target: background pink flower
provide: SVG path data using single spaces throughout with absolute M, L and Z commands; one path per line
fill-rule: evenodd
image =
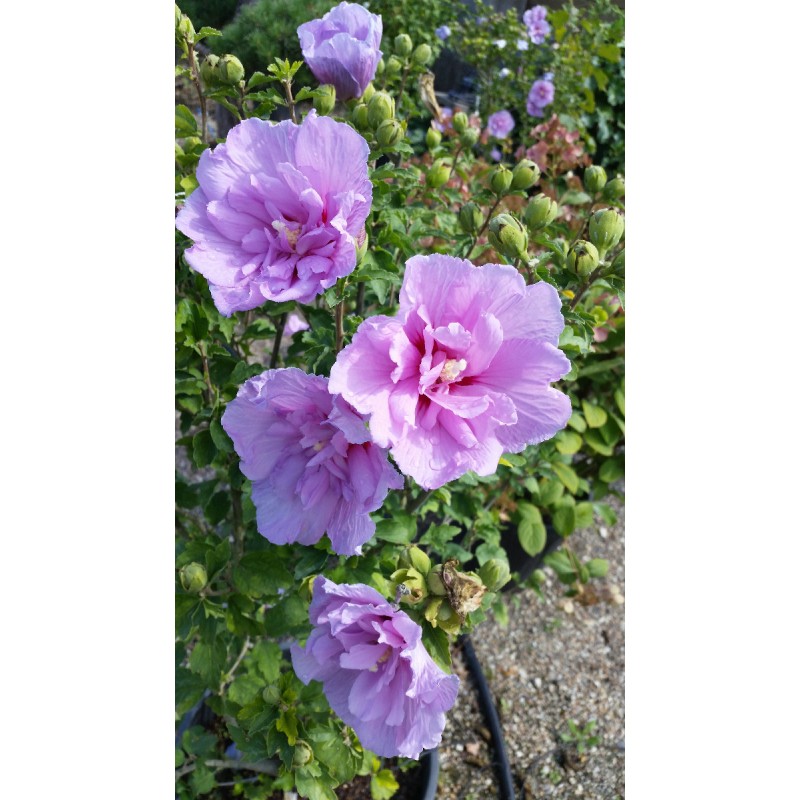
M 544 281 L 528 286 L 513 266 L 489 264 L 477 268 L 468 261 L 444 255 L 416 256 L 407 261 L 397 317 L 375 316 L 362 322 L 351 344 L 340 353 L 331 371 L 330 391 L 341 393 L 359 412 L 370 415 L 370 430 L 376 444 L 389 447 L 398 467 L 425 488 L 434 489 L 472 469 L 479 475 L 493 475 L 503 452 L 519 452 L 529 445 L 548 439 L 564 427 L 572 412 L 569 397 L 549 385 L 569 372 L 570 363 L 557 346 L 564 323 L 558 291 Z

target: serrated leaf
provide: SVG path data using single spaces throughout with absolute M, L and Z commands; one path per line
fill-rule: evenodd
M 350 747 L 345 744 L 339 731 L 328 728 L 310 730 L 307 737 L 312 747 L 315 756 L 328 770 L 333 778 L 339 783 L 351 780 L 355 775 L 357 767 L 356 760 Z
M 259 695 L 264 686 L 263 681 L 253 675 L 247 674 L 236 677 L 228 688 L 227 693 L 228 698 L 233 702 L 242 706 L 246 705 Z
M 280 667 L 282 660 L 282 652 L 279 645 L 273 642 L 261 641 L 253 647 L 250 656 L 254 661 L 260 674 L 266 683 L 276 683 L 280 676 Z
M 297 723 L 297 718 L 293 709 L 289 709 L 281 712 L 276 723 L 276 729 L 284 733 L 290 746 L 294 747 L 297 741 L 298 736 Z
M 198 127 L 196 119 L 190 109 L 184 105 L 180 104 L 175 107 L 175 130 L 176 138 L 182 138 L 197 135 L 198 131 Z
M 302 797 L 308 800 L 337 800 L 336 794 L 322 776 L 317 777 L 309 773 L 306 768 L 300 768 L 295 775 L 295 782 L 297 790 Z
M 399 790 L 399 785 L 391 771 L 387 769 L 383 769 L 371 777 L 370 786 L 370 790 L 373 800 L 388 800 Z

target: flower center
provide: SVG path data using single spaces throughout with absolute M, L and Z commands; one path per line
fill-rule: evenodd
M 288 243 L 291 248 L 294 249 L 301 232 L 300 227 L 293 229 L 280 220 L 274 220 L 271 224 L 274 229 L 279 233 L 283 231 L 286 237 Z
M 466 360 L 462 358 L 463 359 L 450 359 L 444 362 L 439 378 L 441 382 L 453 382 L 467 366 Z

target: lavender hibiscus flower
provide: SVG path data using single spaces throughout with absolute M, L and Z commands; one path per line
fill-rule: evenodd
M 555 87 L 551 79 L 546 76 L 533 82 L 527 98 L 527 110 L 530 115 L 538 117 L 543 116 L 543 109 L 548 105 L 552 103 L 555 95 Z
M 536 44 L 542 44 L 551 31 L 551 27 L 546 20 L 547 10 L 545 6 L 536 6 L 526 11 L 523 15 L 523 21 L 527 28 L 531 40 Z
M 368 143 L 349 126 L 319 116 L 312 110 L 300 126 L 288 121 L 276 124 L 251 117 L 231 129 L 226 142 L 202 153 L 197 169 L 198 188 L 190 195 L 176 220 L 177 228 L 195 241 L 185 255 L 190 266 L 208 279 L 215 304 L 222 314 L 254 308 L 269 300 L 277 302 L 292 300 L 307 303 L 356 267 L 356 248 L 372 203 L 372 185 L 367 177 Z
M 256 507 L 258 532 L 275 544 L 297 542 L 308 545 L 317 542 L 327 531 L 335 553 L 349 555 L 360 554 L 362 545 L 371 538 L 376 528 L 368 513 L 381 507 L 389 488 L 402 488 L 402 478 L 389 463 L 385 451 L 373 445 L 364 419 L 341 398 L 330 395 L 326 378 L 291 368 L 267 371 L 245 382 L 222 416 L 222 426 L 231 438 L 241 459 L 240 469 L 252 482 L 252 498 Z
M 514 266 L 489 264 L 478 268 L 465 260 L 443 255 L 415 256 L 407 262 L 397 317 L 375 316 L 362 322 L 351 344 L 340 353 L 331 371 L 330 390 L 339 393 L 361 413 L 371 414 L 369 425 L 375 443 L 389 447 L 399 468 L 424 487 L 433 490 L 473 469 L 478 475 L 493 475 L 503 452 L 520 452 L 527 446 L 550 438 L 565 426 L 571 414 L 570 398 L 548 385 L 568 373 L 571 364 L 557 346 L 564 324 L 558 290 L 543 281 L 527 287 Z
M 345 723 L 354 729 L 364 747 L 383 757 L 402 756 L 417 759 L 423 750 L 439 745 L 445 722 L 445 713 L 454 705 L 459 685 L 458 677 L 443 672 L 432 660 L 421 641 L 422 629 L 404 612 L 396 610 L 375 590 L 363 584 L 338 585 L 320 575 L 314 581 L 309 617 L 315 627 L 303 648 L 293 644 L 291 651 L 294 670 L 303 684 L 318 679 L 331 707 Z
M 321 84 L 332 84 L 336 89 L 338 99 L 343 100 L 360 97 L 374 77 L 381 57 L 382 19 L 358 4 L 342 2 L 320 18 L 300 25 L 297 30 L 304 59 L 314 75 Z
M 490 135 L 498 139 L 502 139 L 507 137 L 513 129 L 515 125 L 513 117 L 508 110 L 501 110 L 489 116 L 487 123 L 487 128 Z

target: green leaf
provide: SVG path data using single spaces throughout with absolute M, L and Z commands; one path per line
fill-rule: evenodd
M 231 506 L 229 491 L 220 491 L 213 495 L 204 508 L 205 515 L 208 521 L 213 525 L 219 524 L 227 515 Z
M 299 581 L 311 574 L 322 571 L 328 560 L 329 554 L 324 550 L 320 550 L 312 548 L 305 548 L 305 551 L 295 566 L 294 573 L 295 580 Z
M 575 525 L 576 529 L 581 529 L 590 526 L 594 521 L 594 511 L 592 503 L 588 502 L 582 502 L 575 505 Z
M 519 514 L 518 533 L 520 544 L 527 554 L 534 557 L 543 550 L 546 542 L 546 529 L 543 523 L 539 508 L 529 503 L 519 502 L 517 510 Z
M 184 105 L 180 104 L 175 107 L 175 124 L 176 138 L 182 138 L 197 135 L 198 131 L 198 127 L 196 119 L 190 109 Z
M 422 641 L 434 661 L 443 669 L 449 673 L 451 670 L 451 656 L 449 639 L 446 633 L 440 628 L 431 626 L 429 622 L 423 620 L 422 625 Z
M 623 416 L 625 415 L 625 400 L 624 391 L 618 388 L 614 393 L 614 397 L 616 404 Z
M 583 433 L 586 429 L 587 426 L 584 418 L 578 411 L 573 411 L 573 412 L 568 422 L 568 425 L 579 433 Z
M 320 728 L 311 730 L 308 734 L 308 739 L 312 747 L 315 756 L 328 770 L 333 778 L 339 783 L 351 780 L 355 775 L 357 767 L 356 760 L 352 751 L 344 742 L 340 732 L 331 728 Z
M 322 775 L 318 777 L 311 774 L 304 768 L 299 768 L 295 775 L 295 782 L 298 793 L 304 798 L 311 800 L 337 800 L 336 796 L 328 782 L 326 782 Z
M 399 785 L 391 771 L 387 769 L 383 769 L 371 777 L 370 786 L 370 790 L 373 800 L 388 800 L 399 790 Z
M 591 577 L 600 578 L 605 577 L 609 568 L 609 564 L 608 560 L 596 558 L 597 559 L 592 559 L 586 563 L 586 567 Z
M 444 546 L 463 530 L 459 527 L 451 525 L 432 525 L 420 539 L 420 544 L 428 545 L 437 550 L 441 550 Z
M 578 205 L 588 203 L 592 200 L 591 196 L 584 192 L 573 189 L 569 189 L 559 200 L 559 205 Z
M 290 745 L 294 747 L 297 741 L 298 736 L 296 712 L 291 708 L 281 712 L 276 723 L 276 729 L 284 733 Z
M 587 423 L 590 428 L 600 428 L 607 422 L 607 414 L 605 410 L 599 406 L 585 401 L 582 401 L 582 406 Z
M 563 430 L 557 436 L 555 440 L 556 449 L 561 453 L 565 455 L 570 455 L 578 452 L 582 444 L 582 439 L 580 435 L 571 431 Z
M 233 452 L 233 443 L 222 427 L 220 421 L 215 419 L 211 422 L 209 430 L 212 439 L 217 449 L 223 453 L 229 453 Z
M 614 455 L 614 447 L 606 443 L 600 433 L 594 430 L 588 430 L 584 436 L 584 439 L 591 449 L 600 454 L 609 457 Z
M 260 692 L 264 687 L 263 681 L 251 674 L 238 676 L 228 687 L 227 694 L 230 700 L 235 703 L 242 706 L 246 705 L 258 696 Z
M 542 478 L 539 482 L 539 503 L 540 507 L 544 507 L 551 506 L 559 500 L 563 496 L 564 486 L 560 481 L 551 480 L 547 478 Z
M 267 683 L 274 683 L 280 678 L 280 667 L 282 660 L 282 652 L 278 644 L 272 642 L 262 641 L 254 646 L 250 654 L 257 667 L 258 671 Z
M 576 524 L 576 519 L 575 506 L 569 502 L 562 501 L 553 513 L 553 526 L 560 535 L 564 537 L 568 536 L 575 530 Z
M 198 675 L 183 667 L 179 667 L 176 671 L 175 692 L 175 697 L 176 703 L 175 708 L 177 714 L 182 715 L 188 712 L 202 697 L 206 687 L 202 678 Z
M 201 764 L 190 774 L 190 782 L 195 795 L 201 795 L 209 793 L 216 785 L 215 775 L 213 771 Z
M 618 63 L 621 56 L 621 52 L 618 46 L 610 44 L 605 44 L 598 47 L 596 51 L 600 57 L 612 63 Z
M 554 570 L 560 582 L 569 585 L 577 580 L 577 574 L 569 556 L 561 550 L 556 552 L 548 554 L 544 559 L 545 564 Z
M 620 456 L 608 460 L 603 463 L 599 470 L 599 476 L 605 483 L 611 483 L 623 477 L 625 472 L 624 467 L 624 458 Z
M 216 639 L 212 642 L 200 641 L 195 645 L 189 658 L 189 668 L 203 678 L 209 685 L 219 683 L 221 675 L 226 663 L 226 650 L 225 643 L 220 639 Z
M 560 462 L 555 462 L 551 464 L 553 470 L 570 493 L 575 494 L 578 490 L 579 480 L 577 475 L 572 468 Z
M 377 523 L 375 536 L 376 538 L 396 544 L 410 544 L 416 534 L 416 520 L 408 514 L 401 513 L 390 519 L 385 519 L 381 520 Z
M 198 468 L 202 468 L 210 464 L 213 460 L 217 451 L 209 431 L 203 430 L 196 434 L 192 440 L 192 447 L 193 461 Z
M 294 580 L 290 571 L 277 559 L 274 551 L 261 551 L 244 555 L 238 565 L 234 570 L 233 579 L 237 589 L 244 594 L 255 596 L 266 594 L 277 594 L 279 589 L 286 589 L 293 585 Z

